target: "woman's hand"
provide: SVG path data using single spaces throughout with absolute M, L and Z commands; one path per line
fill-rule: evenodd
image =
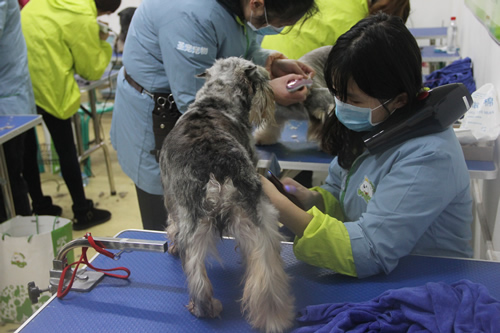
M 296 74 L 289 74 L 269 81 L 273 90 L 276 102 L 281 105 L 286 106 L 291 105 L 297 103 L 301 103 L 305 101 L 307 97 L 308 91 L 307 86 L 294 92 L 289 92 L 286 87 L 288 82 L 292 80 L 298 80 L 304 78 L 303 76 Z
M 99 37 L 100 39 L 106 41 L 109 36 L 109 25 L 107 22 L 103 22 L 98 20 L 99 28 Z
M 300 202 L 306 211 L 310 209 L 315 206 L 322 211 L 324 211 L 324 202 L 322 197 L 320 193 L 310 190 L 302 185 L 291 178 L 287 177 L 281 180 L 281 181 L 285 188 L 285 191 L 295 196 Z
M 108 39 L 107 38 L 109 37 L 109 32 L 104 32 L 100 31 L 99 34 L 100 39 L 104 41 Z
M 307 65 L 299 61 L 290 59 L 275 59 L 271 65 L 271 74 L 273 78 L 278 78 L 284 76 L 288 74 L 297 74 L 304 78 L 310 78 L 314 77 L 315 73 L 314 69 Z
M 304 231 L 313 217 L 297 206 L 281 193 L 278 190 L 269 180 L 262 176 L 261 175 L 261 180 L 264 193 L 269 197 L 272 203 L 280 213 L 280 222 L 290 229 L 293 233 L 299 237 L 302 237 Z

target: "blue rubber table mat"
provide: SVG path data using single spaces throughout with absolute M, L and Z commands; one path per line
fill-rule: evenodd
M 94 266 L 101 268 L 124 266 L 132 271 L 128 280 L 106 277 L 89 293 L 70 292 L 63 300 L 52 298 L 41 311 L 28 320 L 22 332 L 138 332 L 254 332 L 241 314 L 238 301 L 241 297 L 243 288 L 240 282 L 244 271 L 238 251 L 233 240 L 225 239 L 219 243 L 218 249 L 224 266 L 213 260 L 207 268 L 209 276 L 213 284 L 215 297 L 221 301 L 224 308 L 219 319 L 199 319 L 190 314 L 185 307 L 189 300 L 186 282 L 179 259 L 168 254 L 141 252 L 123 253 L 120 260 L 116 261 L 100 255 L 92 262 Z M 299 262 L 294 257 L 291 244 L 283 244 L 282 255 L 286 263 L 286 271 L 292 278 L 292 290 L 295 296 L 297 310 L 312 304 L 367 301 L 390 289 L 419 286 L 429 282 L 440 282 L 451 283 L 464 278 L 485 285 L 493 297 L 500 300 L 500 263 L 483 261 L 412 256 L 405 257 L 391 274 L 359 279 L 340 275 Z M 133 230 L 125 230 L 116 237 L 138 239 L 163 240 L 167 236 L 163 233 Z
M 494 171 L 495 169 L 495 165 L 493 161 L 488 161 L 470 160 L 466 160 L 466 163 L 469 170 L 486 171 Z
M 307 135 L 308 121 L 291 120 L 286 122 L 282 134 L 278 143 L 271 145 L 257 146 L 257 150 L 261 159 L 268 160 L 274 152 L 279 161 L 318 163 L 329 164 L 333 158 L 332 156 L 320 150 L 319 146 L 317 142 L 307 142 Z
M 41 115 L 0 115 L 0 144 L 4 142 L 9 140 L 17 135 L 26 131 L 37 124 L 41 122 Z

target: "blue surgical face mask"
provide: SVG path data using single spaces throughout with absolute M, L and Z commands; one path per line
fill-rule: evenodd
M 344 125 L 349 129 L 357 132 L 368 131 L 372 129 L 375 126 L 382 122 L 376 123 L 372 123 L 372 112 L 377 109 L 388 103 L 391 99 L 388 100 L 374 109 L 359 107 L 348 104 L 341 101 L 335 97 L 335 113 L 340 122 Z
M 253 10 L 251 13 L 250 19 L 248 22 L 247 20 L 247 25 L 257 34 L 262 36 L 269 35 L 274 35 L 278 34 L 284 29 L 283 27 L 279 28 L 272 26 L 268 23 L 267 14 L 266 8 L 264 6 L 264 12 L 266 24 L 267 25 L 263 27 L 258 29 L 250 22 L 252 18 L 253 16 Z

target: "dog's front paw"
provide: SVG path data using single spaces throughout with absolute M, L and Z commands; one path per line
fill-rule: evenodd
M 196 304 L 192 299 L 186 307 L 191 313 L 197 317 L 204 317 L 215 318 L 219 316 L 222 311 L 222 304 L 218 299 L 212 298 L 206 302 L 201 302 L 200 304 Z
M 169 245 L 168 249 L 168 253 L 172 255 L 177 256 L 179 255 L 176 243 L 174 242 L 173 242 Z

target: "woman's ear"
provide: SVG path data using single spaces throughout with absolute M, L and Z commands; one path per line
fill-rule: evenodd
M 403 92 L 395 97 L 394 100 L 393 104 L 393 108 L 398 109 L 399 109 L 405 106 L 408 102 L 408 94 L 405 92 Z
M 250 8 L 254 11 L 259 11 L 257 10 L 262 9 L 262 11 L 264 7 L 264 3 L 263 0 L 250 0 Z

